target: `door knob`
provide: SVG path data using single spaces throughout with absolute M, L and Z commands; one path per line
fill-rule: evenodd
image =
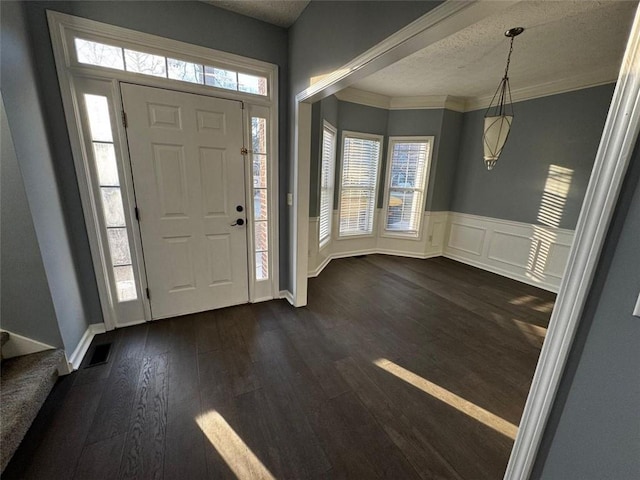
M 236 206 L 237 213 L 238 212 L 242 212 L 243 210 L 243 206 L 241 205 L 240 205 Z
M 240 226 L 244 225 L 245 222 L 244 219 L 240 218 L 238 219 L 237 219 L 235 223 L 230 226 Z

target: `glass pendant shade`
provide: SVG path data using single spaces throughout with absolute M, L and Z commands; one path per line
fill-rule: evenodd
M 513 115 L 500 115 L 498 116 L 486 116 L 484 119 L 484 132 L 483 136 L 484 160 L 488 170 L 492 170 L 496 163 L 501 153 L 507 139 L 513 119 Z

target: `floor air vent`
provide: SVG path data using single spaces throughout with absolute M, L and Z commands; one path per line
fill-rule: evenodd
M 89 362 L 85 368 L 87 368 L 107 363 L 109 359 L 112 344 L 110 342 L 106 344 L 102 344 L 96 345 L 93 349 Z

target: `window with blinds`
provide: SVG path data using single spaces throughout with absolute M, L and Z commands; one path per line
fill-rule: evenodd
M 332 125 L 325 121 L 323 131 L 321 160 L 320 195 L 319 239 L 319 243 L 321 247 L 329 241 L 331 234 L 334 187 L 335 167 L 335 156 L 336 130 Z
M 392 233 L 414 236 L 419 234 L 424 207 L 424 198 L 427 175 L 431 153 L 432 137 L 410 138 L 395 138 L 391 137 L 389 147 L 389 166 L 387 176 L 385 206 L 385 231 Z
M 341 181 L 339 223 L 339 236 L 364 235 L 373 234 L 376 197 L 376 191 L 382 143 L 382 136 L 345 132 L 343 138 L 342 170 Z

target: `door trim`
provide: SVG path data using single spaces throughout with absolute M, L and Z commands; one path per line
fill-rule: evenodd
M 280 297 L 279 274 L 279 196 L 278 173 L 279 169 L 278 94 L 279 86 L 277 65 L 228 53 L 65 14 L 47 10 L 47 14 L 53 51 L 83 211 L 104 323 L 107 330 L 151 320 L 148 302 L 144 301 L 145 318 L 125 319 L 119 317 L 114 309 L 115 301 L 108 279 L 103 253 L 106 246 L 102 240 L 88 170 L 89 159 L 84 144 L 85 135 L 81 127 L 79 99 L 82 92 L 76 88 L 76 78 L 104 82 L 110 84 L 108 97 L 111 111 L 119 115 L 123 107 L 119 83 L 124 82 L 232 100 L 243 101 L 245 109 L 253 107 L 268 111 L 269 131 L 269 205 L 277 207 L 271 209 L 269 231 L 270 276 L 268 280 L 262 282 L 260 295 L 256 289 L 255 275 L 249 271 L 249 287 L 250 303 Z M 220 62 L 260 74 L 269 80 L 269 96 L 253 95 L 235 91 L 218 89 L 168 79 L 146 76 L 123 71 L 72 63 L 70 53 L 73 48 L 73 32 L 86 32 L 99 41 L 102 37 L 111 44 L 125 44 L 129 47 L 144 46 L 160 54 L 171 55 L 173 51 L 202 63 Z M 127 147 L 118 151 L 120 162 L 127 178 L 122 180 L 129 186 L 132 179 Z M 127 140 L 122 125 L 119 121 L 113 131 L 114 138 L 122 145 Z M 141 257 L 140 242 L 136 245 L 135 238 L 140 238 L 138 231 L 131 243 L 137 257 Z M 146 281 L 141 281 L 138 286 L 142 298 L 146 287 Z M 125 213 L 135 220 L 133 209 Z

